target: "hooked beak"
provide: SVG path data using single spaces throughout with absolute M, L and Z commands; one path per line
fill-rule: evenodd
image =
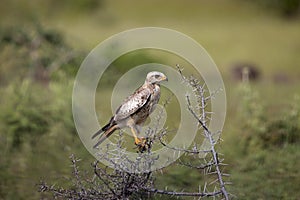
M 165 75 L 163 78 L 162 76 L 162 81 L 168 81 L 168 79 Z

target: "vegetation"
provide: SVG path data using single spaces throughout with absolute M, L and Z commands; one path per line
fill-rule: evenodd
M 265 1 L 259 0 L 254 1 L 263 6 L 267 9 L 274 10 L 278 11 L 283 17 L 285 17 L 289 18 L 294 17 L 300 13 L 300 1 L 298 0 L 269 0 Z
M 177 66 L 179 72 L 184 82 L 195 92 L 191 95 L 195 98 L 197 103 L 191 104 L 191 96 L 186 96 L 186 105 L 194 119 L 199 125 L 195 141 L 199 138 L 203 138 L 207 140 L 209 145 L 205 149 L 201 149 L 201 143 L 196 142 L 190 147 L 173 146 L 168 144 L 169 137 L 172 132 L 166 128 L 159 128 L 162 114 L 158 115 L 157 119 L 153 127 L 149 127 L 146 131 L 146 147 L 144 152 L 140 151 L 136 152 L 136 157 L 131 157 L 124 145 L 124 133 L 120 131 L 116 143 L 101 147 L 97 153 L 99 157 L 93 164 L 93 178 L 89 177 L 82 177 L 79 171 L 77 163 L 78 161 L 72 154 L 71 158 L 73 169 L 73 186 L 70 188 L 51 186 L 44 182 L 40 182 L 40 191 L 50 193 L 56 198 L 81 199 L 142 199 L 157 198 L 160 194 L 159 198 L 170 197 L 209 197 L 229 199 L 232 195 L 227 191 L 226 187 L 229 182 L 225 181 L 225 177 L 230 175 L 223 171 L 224 165 L 222 157 L 215 147 L 219 140 L 214 139 L 216 134 L 210 131 L 207 125 L 210 121 L 210 114 L 208 110 L 210 100 L 216 95 L 208 95 L 206 86 L 202 84 L 199 80 L 192 76 L 188 78 L 184 76 L 179 66 Z M 172 166 L 179 165 L 199 173 L 203 173 L 202 180 L 198 182 L 199 187 L 196 191 L 188 192 L 156 188 L 156 177 L 158 177 L 158 170 L 154 170 L 161 154 L 153 153 L 151 148 L 158 143 L 161 148 L 165 148 L 172 151 L 168 154 L 178 158 L 178 154 L 183 154 L 180 158 L 172 164 Z M 166 107 L 172 100 L 170 97 L 163 105 Z M 108 162 L 108 166 L 102 166 L 99 162 Z M 171 166 L 166 166 L 159 170 L 163 170 Z M 200 155 L 207 154 L 204 158 Z M 172 156 L 167 158 L 172 159 Z
M 145 2 L 133 1 L 130 7 L 127 2 L 119 1 L 115 2 L 103 1 L 67 1 L 60 4 L 54 0 L 41 3 L 34 0 L 28 4 L 20 0 L 4 1 L 1 9 L 0 32 L 0 160 L 0 199 L 31 199 L 52 198 L 49 194 L 38 192 L 41 180 L 68 188 L 72 188 L 72 184 L 69 180 L 72 170 L 68 158 L 72 154 L 81 159 L 80 168 L 81 173 L 91 173 L 91 164 L 94 160 L 81 143 L 74 127 L 71 110 L 71 96 L 74 78 L 83 59 L 91 48 L 113 34 L 131 28 L 145 26 L 161 26 L 176 29 L 191 36 L 204 46 L 218 65 L 225 81 L 228 105 L 227 118 L 222 136 L 224 141 L 215 147 L 225 154 L 225 163 L 229 164 L 224 170 L 231 175 L 230 180 L 233 184 L 226 188 L 239 199 L 297 199 L 300 195 L 299 181 L 300 133 L 299 65 L 300 61 L 299 52 L 299 2 L 294 0 L 278 1 L 270 1 L 262 6 L 248 1 L 233 0 L 212 2 L 197 2 L 163 1 Z M 163 62 L 171 66 L 177 63 L 187 66 L 186 61 L 160 52 L 135 52 L 120 58 L 110 67 L 106 77 L 116 75 L 113 79 L 101 80 L 103 84 L 111 86 L 120 75 L 136 65 L 149 62 Z M 156 177 L 156 187 L 178 191 L 184 189 L 188 192 L 197 191 L 199 182 L 203 177 L 201 172 L 177 165 L 162 170 L 163 176 Z M 255 82 L 241 83 L 231 78 L 231 66 L 238 62 L 251 62 L 261 73 L 260 80 Z M 111 92 L 109 87 L 107 91 L 101 89 L 96 96 L 104 97 Z M 277 9 L 292 16 L 287 18 L 276 14 Z

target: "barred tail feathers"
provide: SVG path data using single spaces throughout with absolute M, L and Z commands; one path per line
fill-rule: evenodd
M 99 135 L 102 134 L 99 139 L 99 140 L 94 146 L 94 148 L 101 144 L 105 139 L 111 135 L 114 131 L 118 129 L 118 127 L 115 121 L 114 122 L 114 117 L 112 117 L 109 122 L 108 124 L 107 124 L 94 134 L 91 138 L 93 139 Z
M 98 131 L 90 138 L 93 139 L 99 135 L 103 132 L 104 132 L 110 128 L 114 123 L 115 125 L 114 119 L 113 121 L 114 117 L 112 117 L 108 123 Z
M 103 141 L 111 135 L 115 130 L 119 129 L 119 128 L 116 124 L 114 125 L 113 125 L 104 132 L 105 133 L 101 135 L 98 141 L 93 147 L 94 148 L 95 148 L 100 145 Z

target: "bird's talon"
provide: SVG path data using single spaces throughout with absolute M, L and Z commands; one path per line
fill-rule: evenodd
M 138 152 L 142 153 L 146 151 L 147 149 L 151 148 L 151 144 L 149 143 L 148 138 L 137 138 L 137 140 L 135 142 L 136 148 L 138 148 Z
M 143 137 L 141 138 L 136 138 L 135 143 L 135 145 L 139 146 L 140 145 L 145 145 L 145 144 L 147 140 Z

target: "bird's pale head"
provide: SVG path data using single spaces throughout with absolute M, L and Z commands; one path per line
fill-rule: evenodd
M 151 71 L 153 72 L 149 72 L 147 75 L 146 80 L 145 82 L 153 84 L 158 84 L 162 81 L 168 81 L 168 78 L 163 73 L 155 71 Z

